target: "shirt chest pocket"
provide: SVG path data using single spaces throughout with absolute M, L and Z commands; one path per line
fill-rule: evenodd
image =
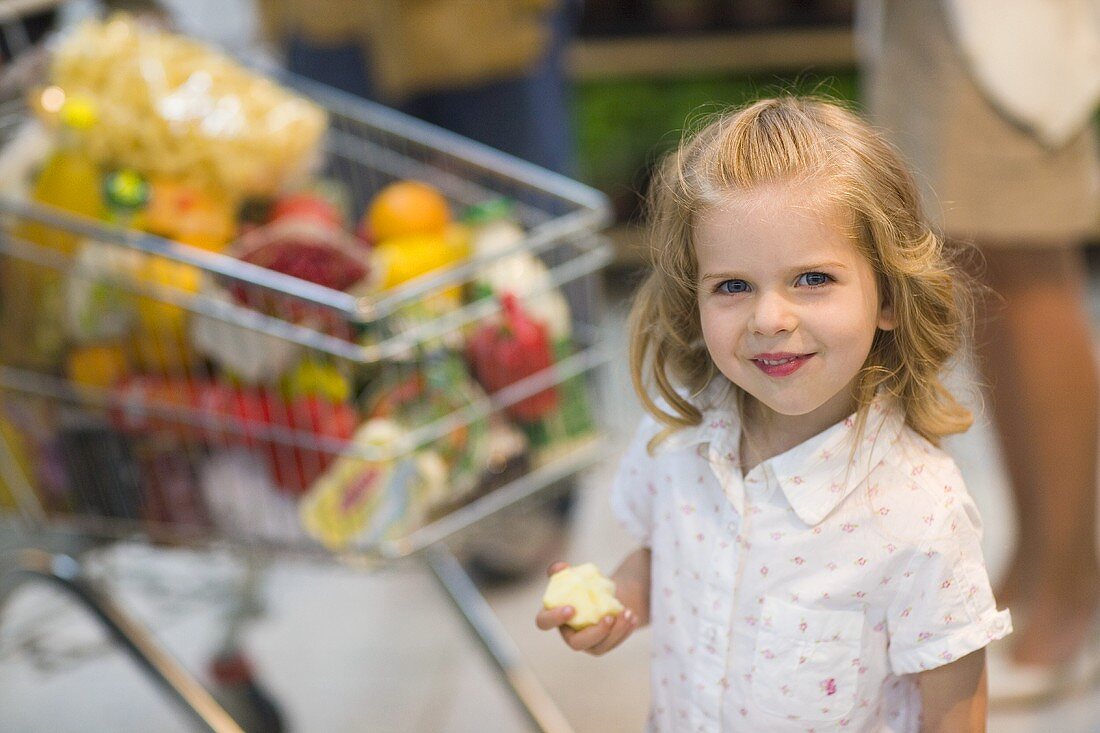
M 863 629 L 863 614 L 859 611 L 809 609 L 768 596 L 763 606 L 753 659 L 752 690 L 755 702 L 763 711 L 790 719 L 821 721 L 838 720 L 850 712 L 856 701 Z

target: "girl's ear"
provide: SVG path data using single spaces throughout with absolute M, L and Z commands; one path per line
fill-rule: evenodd
M 880 274 L 877 281 L 880 304 L 878 318 L 876 324 L 878 329 L 885 331 L 895 330 L 896 326 L 896 319 L 893 304 L 895 302 L 893 289 L 886 277 Z
M 896 327 L 896 323 L 894 309 L 891 301 L 884 299 L 881 305 L 877 323 L 877 327 L 881 330 L 886 331 L 892 330 Z

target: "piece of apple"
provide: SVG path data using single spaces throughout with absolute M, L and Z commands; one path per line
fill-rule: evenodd
M 345 216 L 337 205 L 320 194 L 307 191 L 302 191 L 294 193 L 286 194 L 275 201 L 269 215 L 269 223 L 293 220 L 305 220 L 326 228 L 342 231 L 345 226 Z
M 615 595 L 615 583 L 603 575 L 593 563 L 588 563 L 566 568 L 552 575 L 543 597 L 543 606 L 548 609 L 565 606 L 572 606 L 575 612 L 566 624 L 575 629 L 580 629 L 597 623 L 606 616 L 619 614 L 624 608 Z

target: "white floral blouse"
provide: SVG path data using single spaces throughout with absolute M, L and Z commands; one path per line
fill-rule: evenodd
M 650 457 L 645 445 L 661 428 L 647 416 L 624 456 L 612 489 L 612 505 L 618 519 L 639 542 L 651 548 L 652 695 L 649 731 L 674 731 L 870 731 L 909 732 L 919 730 L 920 701 L 914 673 L 944 665 L 1011 632 L 1009 612 L 996 610 L 980 546 L 981 520 L 952 459 L 908 428 L 885 396 L 871 405 L 862 441 L 852 451 L 854 416 L 742 475 L 738 460 L 740 425 L 721 385 L 698 398 L 705 415 L 701 426 L 672 433 Z

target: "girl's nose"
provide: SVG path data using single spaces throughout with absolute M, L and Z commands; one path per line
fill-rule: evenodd
M 779 293 L 764 291 L 757 296 L 755 306 L 753 310 L 751 327 L 754 332 L 764 335 L 769 335 L 793 331 L 797 326 L 799 321 L 796 310 L 790 302 Z

